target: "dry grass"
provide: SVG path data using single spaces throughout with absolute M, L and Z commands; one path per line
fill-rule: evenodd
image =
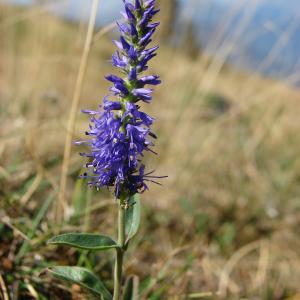
M 300 221 L 299 206 L 300 152 L 299 92 L 281 83 L 236 71 L 200 53 L 198 59 L 192 61 L 182 53 L 167 46 L 162 46 L 160 54 L 152 65 L 155 73 L 161 74 L 164 84 L 157 90 L 153 104 L 144 108 L 157 119 L 155 130 L 158 134 L 157 149 L 159 157 L 147 157 L 150 166 L 161 174 L 169 174 L 163 188 L 154 186 L 143 197 L 144 208 L 143 227 L 128 256 L 126 272 L 139 275 L 143 285 L 142 299 L 216 299 L 222 297 L 226 299 L 296 299 L 300 291 L 298 283 L 300 265 L 298 231 Z M 30 229 L 30 217 L 52 190 L 57 195 L 68 116 L 86 31 L 84 24 L 69 24 L 45 13 L 36 14 L 21 9 L 1 7 L 0 21 L 1 43 L 0 70 L 0 176 L 1 218 L 9 216 L 13 227 L 21 228 L 20 216 L 28 217 L 25 222 Z M 96 108 L 108 87 L 103 76 L 111 71 L 109 61 L 112 50 L 111 38 L 107 36 L 93 41 L 81 98 L 82 108 Z M 108 194 L 92 195 L 91 204 L 94 223 L 90 223 L 90 230 L 113 231 L 114 220 Z M 86 189 L 75 181 L 83 162 L 77 153 L 78 149 L 72 148 L 66 196 L 73 203 Z M 33 251 L 24 258 L 23 266 L 29 263 L 32 253 L 48 259 L 52 251 L 43 244 L 49 230 L 53 230 L 53 216 L 50 210 L 33 242 Z M 89 121 L 78 112 L 74 137 L 81 137 Z M 97 265 L 99 270 L 111 258 L 107 257 Z M 74 228 L 70 223 L 65 230 Z

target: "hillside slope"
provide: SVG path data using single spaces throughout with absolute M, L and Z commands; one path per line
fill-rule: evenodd
M 159 155 L 146 157 L 148 168 L 168 177 L 163 183 L 163 187 L 151 186 L 150 191 L 143 195 L 143 226 L 138 236 L 128 257 L 126 272 L 138 275 L 141 279 L 141 299 L 179 299 L 185 295 L 206 291 L 217 292 L 220 286 L 231 294 L 233 299 L 284 299 L 300 294 L 298 281 L 300 269 L 298 229 L 300 221 L 299 193 L 300 169 L 299 153 L 300 149 L 299 92 L 279 82 L 264 79 L 256 75 L 238 72 L 218 58 L 212 58 L 200 53 L 196 59 L 187 57 L 183 51 L 163 45 L 151 69 L 162 77 L 163 85 L 156 90 L 153 104 L 142 107 L 157 119 L 153 130 L 158 134 L 156 149 Z M 85 23 L 72 24 L 36 9 L 18 9 L 1 5 L 0 14 L 1 47 L 0 66 L 0 198 L 0 216 L 8 216 L 12 225 L 26 233 L 32 231 L 32 219 L 50 193 L 57 195 L 67 121 L 86 30 Z M 45 245 L 45 240 L 56 230 L 53 213 L 49 210 L 36 233 L 30 249 L 19 264 L 7 269 L 4 279 L 10 289 L 15 287 L 10 278 L 15 278 L 19 282 L 28 281 L 45 297 L 62 292 L 59 286 L 36 278 L 46 261 L 76 264 L 78 256 L 76 252 L 61 251 L 61 258 Z M 92 232 L 104 231 L 113 234 L 114 218 L 109 217 L 113 212 L 109 192 L 88 193 L 85 186 L 77 180 L 83 161 L 74 146 L 72 153 L 67 195 L 70 214 L 77 207 L 79 199 L 90 202 L 87 229 Z M 110 58 L 113 48 L 110 35 L 97 39 L 96 33 L 91 52 L 80 105 L 81 108 L 96 109 L 109 86 L 103 77 L 111 71 Z M 87 264 L 94 264 L 108 284 L 111 270 L 107 267 L 110 256 L 86 256 Z M 15 246 L 7 257 L 13 258 L 23 241 L 19 235 L 7 236 L 0 234 L 0 243 L 7 246 L 14 238 Z M 89 121 L 78 112 L 75 139 L 83 136 Z M 79 230 L 84 222 L 83 209 L 75 219 L 67 222 L 65 230 Z M 230 282 L 226 281 L 226 272 L 230 272 Z M 65 299 L 78 290 L 74 287 Z

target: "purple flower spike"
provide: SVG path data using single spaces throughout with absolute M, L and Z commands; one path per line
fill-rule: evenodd
M 87 157 L 89 161 L 86 165 L 87 171 L 80 177 L 88 179 L 88 184 L 98 189 L 104 187 L 113 187 L 116 199 L 122 195 L 131 196 L 137 193 L 141 193 L 148 189 L 147 182 L 158 183 L 154 180 L 161 177 L 153 176 L 151 172 L 145 174 L 145 167 L 140 161 L 146 151 L 155 153 L 151 148 L 153 144 L 152 139 L 157 137 L 150 128 L 154 121 L 152 117 L 140 110 L 139 101 L 149 103 L 152 99 L 153 90 L 144 87 L 148 85 L 154 86 L 161 83 L 158 75 L 141 76 L 142 72 L 148 69 L 148 62 L 155 56 L 158 46 L 147 48 L 156 29 L 159 24 L 158 22 L 152 23 L 152 18 L 159 10 L 155 9 L 156 0 L 123 0 L 125 9 L 124 15 L 125 23 L 117 23 L 121 35 L 118 41 L 113 41 L 119 50 L 112 57 L 112 65 L 120 69 L 123 77 L 110 74 L 105 78 L 114 85 L 109 89 L 116 98 L 113 102 L 104 96 L 103 104 L 98 111 L 84 110 L 83 112 L 90 115 L 91 119 L 89 130 L 86 134 L 91 138 L 87 141 L 77 142 L 79 145 L 83 144 L 89 147 L 88 153 L 81 153 L 82 156 Z

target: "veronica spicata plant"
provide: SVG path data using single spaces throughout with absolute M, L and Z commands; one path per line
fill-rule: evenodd
M 158 46 L 150 47 L 151 39 L 159 23 L 153 23 L 152 18 L 160 11 L 154 7 L 156 0 L 123 0 L 125 8 L 123 15 L 125 22 L 116 22 L 121 35 L 119 40 L 114 42 L 118 49 L 112 57 L 112 65 L 119 69 L 121 75 L 109 75 L 105 78 L 112 83 L 111 94 L 105 97 L 103 103 L 97 111 L 84 110 L 83 113 L 90 115 L 91 121 L 87 135 L 89 139 L 76 144 L 86 144 L 90 150 L 86 153 L 80 153 L 88 159 L 86 166 L 87 170 L 81 177 L 87 179 L 89 186 L 98 189 L 105 187 L 113 190 L 118 206 L 118 240 L 116 241 L 109 237 L 101 235 L 78 233 L 65 234 L 54 237 L 49 242 L 50 244 L 63 245 L 89 250 L 103 250 L 116 249 L 116 260 L 114 274 L 114 287 L 113 296 L 99 279 L 88 270 L 77 267 L 56 267 L 48 268 L 51 274 L 61 279 L 76 283 L 96 294 L 103 299 L 129 299 L 131 284 L 127 285 L 128 289 L 122 294 L 122 273 L 123 257 L 130 241 L 136 235 L 140 221 L 140 204 L 139 199 L 136 195 L 148 189 L 148 182 L 155 182 L 159 176 L 154 176 L 152 172 L 146 172 L 142 159 L 145 152 L 152 152 L 153 141 L 156 137 L 151 129 L 154 119 L 140 109 L 140 101 L 147 103 L 151 102 L 153 89 L 148 87 L 157 85 L 161 82 L 158 75 L 143 75 L 144 71 L 148 70 L 148 62 L 155 56 Z

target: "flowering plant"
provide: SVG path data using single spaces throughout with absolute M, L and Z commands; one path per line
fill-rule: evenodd
M 142 75 L 148 68 L 148 62 L 155 56 L 158 46 L 148 47 L 151 42 L 151 38 L 159 23 L 152 23 L 152 18 L 160 11 L 154 7 L 156 0 L 123 0 L 125 8 L 123 15 L 125 19 L 124 23 L 117 22 L 121 35 L 119 40 L 114 42 L 118 49 L 112 57 L 112 65 L 119 69 L 123 77 L 112 75 L 105 76 L 107 80 L 114 85 L 110 88 L 111 95 L 104 98 L 103 105 L 96 111 L 86 110 L 82 111 L 90 116 L 91 123 L 86 134 L 90 139 L 76 143 L 85 144 L 89 147 L 89 153 L 80 153 L 88 158 L 86 165 L 87 171 L 80 177 L 88 179 L 88 185 L 97 189 L 104 187 L 113 188 L 118 206 L 118 240 L 116 241 L 109 237 L 101 235 L 78 233 L 73 233 L 56 236 L 49 241 L 50 244 L 64 245 L 87 250 L 101 250 L 116 249 L 116 259 L 114 275 L 114 289 L 113 296 L 99 279 L 88 270 L 77 267 L 54 267 L 49 269 L 50 273 L 59 278 L 76 283 L 105 299 L 121 299 L 122 294 L 127 295 L 130 291 L 122 292 L 122 271 L 123 257 L 130 241 L 137 232 L 140 220 L 140 206 L 139 199 L 136 195 L 148 189 L 148 182 L 157 183 L 156 179 L 163 177 L 154 176 L 152 172 L 145 173 L 145 166 L 141 160 L 146 150 L 155 153 L 152 149 L 153 141 L 156 137 L 151 129 L 154 119 L 140 109 L 139 101 L 151 103 L 153 90 L 147 87 L 160 84 L 159 75 Z M 115 97 L 113 102 L 109 97 Z

